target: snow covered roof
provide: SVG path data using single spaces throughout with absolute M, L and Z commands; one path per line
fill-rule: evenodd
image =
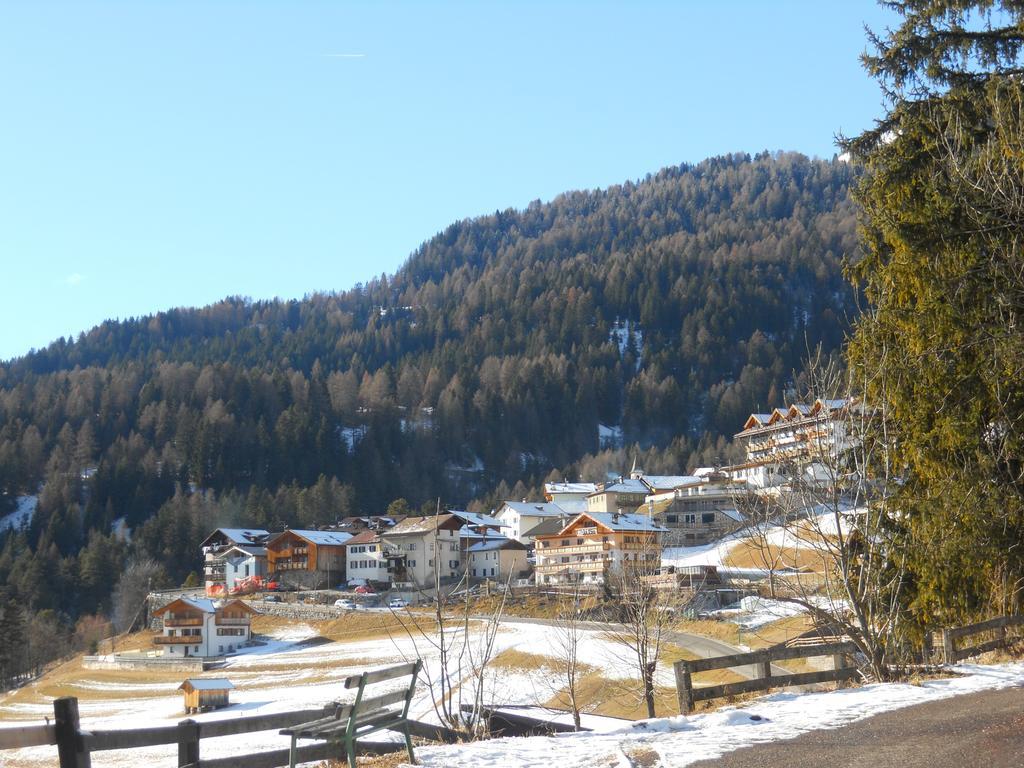
M 524 550 L 526 547 L 518 541 L 504 537 L 490 538 L 470 545 L 466 550 L 471 553 L 507 549 L 513 549 Z
M 399 523 L 389 530 L 384 532 L 384 536 L 389 538 L 400 535 L 429 533 L 437 529 L 457 529 L 461 527 L 462 521 L 451 514 L 443 514 L 434 516 L 409 517 Z
M 555 503 L 566 513 L 572 515 L 579 514 L 587 511 L 587 503 L 585 499 L 573 499 L 571 500 L 561 500 Z
M 546 494 L 589 494 L 594 492 L 597 488 L 596 483 L 574 482 L 553 482 L 544 484 L 544 490 Z
M 593 513 L 586 513 L 590 518 L 614 531 L 650 531 L 655 532 L 667 530 L 654 523 L 651 518 L 645 515 L 633 514 Z
M 216 606 L 214 600 L 207 598 L 193 598 L 179 597 L 158 609 L 153 611 L 153 615 L 160 615 L 168 610 L 169 608 L 177 603 L 182 603 L 187 606 L 205 613 L 216 613 Z
M 345 544 L 352 538 L 352 534 L 345 532 L 307 530 L 289 529 L 289 532 L 294 534 L 302 538 L 311 543 L 319 545 L 341 545 Z
M 500 521 L 493 517 L 477 513 L 455 510 L 449 510 L 450 514 L 454 515 L 460 518 L 468 524 L 472 526 L 500 528 L 502 525 Z
M 269 532 L 263 529 L 223 528 L 217 528 L 203 541 L 201 546 L 207 546 L 209 541 L 218 534 L 233 544 L 257 544 L 262 543 L 270 536 Z
M 641 480 L 648 485 L 651 489 L 656 491 L 663 490 L 671 490 L 686 485 L 696 484 L 702 482 L 700 477 L 687 475 L 677 476 L 644 475 Z
M 641 494 L 646 495 L 648 491 L 648 487 L 640 480 L 631 478 L 629 479 L 620 479 L 615 482 L 607 484 L 597 492 L 606 493 L 610 492 L 615 493 Z
M 266 547 L 258 546 L 234 545 L 223 553 L 224 556 L 232 552 L 239 552 L 245 555 L 255 557 L 266 557 L 267 553 Z
M 553 502 L 527 502 L 505 501 L 504 506 L 522 515 L 538 517 L 555 517 L 563 515 L 567 513 L 562 502 L 557 503 Z
M 233 685 L 227 678 L 189 678 L 184 681 L 178 689 L 181 690 L 189 686 L 194 690 L 217 690 L 234 689 Z

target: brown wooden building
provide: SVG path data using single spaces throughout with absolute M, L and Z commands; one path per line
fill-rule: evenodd
M 227 678 L 191 678 L 185 680 L 178 688 L 184 693 L 184 706 L 186 714 L 229 706 L 229 691 L 235 687 Z
M 346 544 L 353 537 L 349 533 L 333 531 L 317 531 L 288 529 L 271 537 L 266 544 L 270 578 L 307 588 L 317 588 L 339 583 L 346 579 Z

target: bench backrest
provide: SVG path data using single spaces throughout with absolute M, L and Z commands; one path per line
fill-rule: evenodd
M 361 714 L 374 712 L 398 703 L 404 703 L 400 716 L 403 719 L 407 718 L 418 675 L 422 666 L 422 660 L 417 659 L 416 661 L 378 670 L 370 671 L 357 675 L 348 677 L 345 681 L 345 689 L 357 688 L 356 700 L 347 707 L 339 709 L 339 718 L 344 717 L 344 709 L 348 709 L 350 729 L 354 729 Z M 386 681 L 406 677 L 410 677 L 408 686 L 385 694 L 368 697 L 364 696 L 367 686 Z

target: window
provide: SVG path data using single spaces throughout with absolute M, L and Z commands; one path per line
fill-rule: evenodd
M 370 545 L 369 547 L 369 551 L 372 552 L 376 552 L 377 550 L 377 545 Z
M 570 540 L 566 539 L 561 541 L 561 546 L 569 546 L 570 542 Z
M 684 517 L 684 524 L 696 524 L 696 514 L 685 514 Z
M 674 514 L 666 515 L 666 522 L 670 524 L 674 524 L 678 522 L 678 516 Z
M 560 562 L 563 563 L 568 563 L 571 559 L 567 556 L 563 556 L 561 557 L 560 558 Z
M 433 567 L 434 565 L 434 561 L 435 560 L 431 559 L 429 560 L 428 561 L 428 567 Z
M 412 568 L 416 567 L 416 560 L 412 559 L 413 560 L 407 560 L 407 566 Z
M 584 542 L 585 541 L 581 538 L 578 538 L 576 541 L 577 545 L 582 545 Z
M 701 522 L 704 524 L 709 524 L 714 523 L 715 519 L 715 515 L 712 511 L 712 513 L 703 513 L 701 517 L 702 518 Z
M 411 543 L 407 545 L 407 551 L 416 551 L 416 543 Z
M 495 569 L 493 568 L 490 569 L 490 574 L 492 577 L 495 576 Z

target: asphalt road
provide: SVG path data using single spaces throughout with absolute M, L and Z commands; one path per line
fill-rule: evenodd
M 731 655 L 745 652 L 742 648 L 711 638 L 684 632 L 670 631 L 665 636 L 667 640 L 701 658 Z M 553 626 L 559 623 L 548 619 L 502 616 L 501 623 L 520 623 Z M 600 622 L 587 621 L 579 623 L 582 629 L 610 631 L 620 629 L 622 625 Z M 757 678 L 761 674 L 755 665 L 733 668 L 736 673 L 749 679 Z M 784 674 L 783 670 L 775 668 L 775 673 Z
M 880 768 L 1024 768 L 1024 686 L 996 691 L 959 696 L 884 713 L 838 729 L 809 732 L 793 739 L 739 749 L 720 758 L 693 764 L 695 768 Z

